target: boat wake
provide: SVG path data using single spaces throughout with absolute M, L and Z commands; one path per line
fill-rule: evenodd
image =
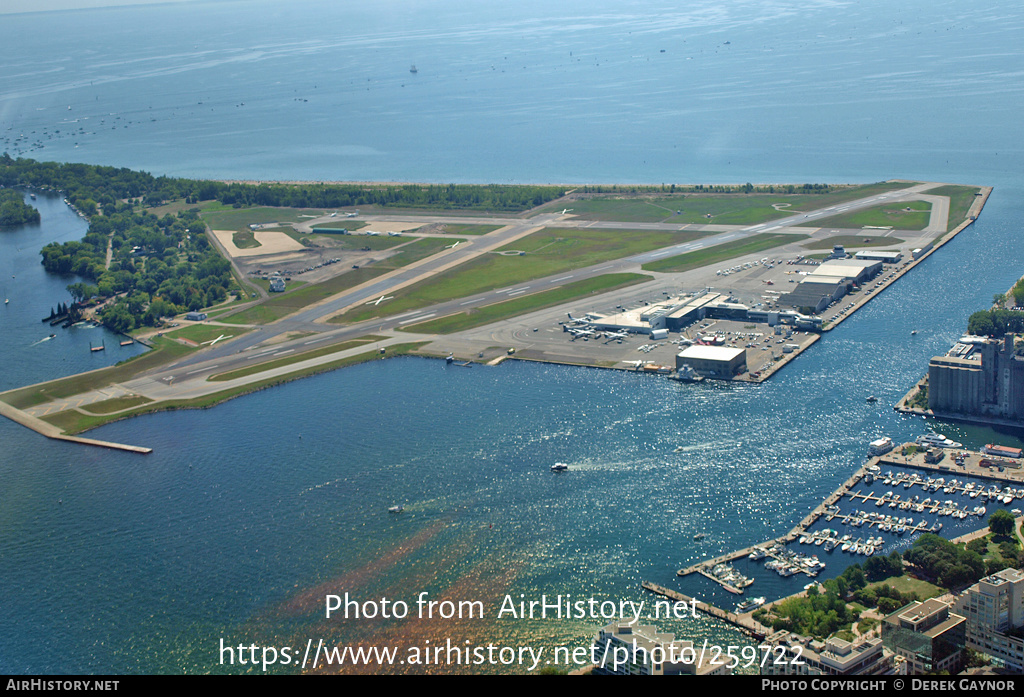
M 52 339 L 57 335 L 49 335 L 32 344 L 30 344 L 30 347 L 35 346 Z

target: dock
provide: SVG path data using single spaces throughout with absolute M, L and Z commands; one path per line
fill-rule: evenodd
M 761 640 L 767 636 L 770 630 L 753 619 L 749 613 L 740 615 L 722 609 L 651 582 L 643 581 L 641 586 L 647 591 L 674 601 L 685 602 L 704 614 L 723 621 L 739 629 L 754 639 Z

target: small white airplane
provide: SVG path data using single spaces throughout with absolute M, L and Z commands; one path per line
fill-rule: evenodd
M 445 249 L 453 249 L 459 245 L 462 241 L 463 240 L 459 240 L 450 245 L 446 246 Z
M 561 215 L 564 215 L 574 210 L 575 209 L 571 209 L 567 208 L 562 210 Z
M 395 296 L 383 296 L 374 301 L 368 302 L 364 304 L 368 305 L 372 305 L 377 306 L 383 301 L 388 300 L 393 298 Z
M 399 231 L 388 232 L 389 237 L 390 236 L 397 237 L 401 237 L 402 233 Z
M 332 212 L 329 217 L 336 217 L 337 213 L 338 212 Z
M 372 236 L 380 236 L 381 233 L 376 231 L 366 231 L 365 235 Z

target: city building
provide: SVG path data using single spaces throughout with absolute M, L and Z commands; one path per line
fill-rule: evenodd
M 928 406 L 934 413 L 970 416 L 987 416 L 1013 420 L 1024 420 L 1024 357 L 1014 354 L 1014 336 L 1008 335 L 1001 340 L 972 341 L 969 345 L 958 343 L 951 352 L 959 354 L 934 357 L 929 361 L 928 386 Z
M 930 599 L 923 602 L 915 601 L 884 618 L 881 627 L 882 640 L 885 647 L 906 661 L 907 674 L 921 674 L 947 671 L 951 674 L 958 672 L 963 660 L 963 650 L 966 645 L 967 620 L 962 616 L 951 612 L 948 604 L 936 599 Z
M 635 624 L 625 621 L 616 621 L 602 628 L 595 638 L 593 656 L 595 663 L 594 674 L 613 675 L 728 675 L 732 672 L 728 665 L 731 659 L 723 655 L 715 658 L 710 651 L 703 654 L 691 641 L 676 640 L 674 634 L 659 632 L 656 626 Z
M 1024 583 L 1024 572 L 1016 569 L 1005 569 L 980 580 L 958 597 L 955 603 L 956 612 L 967 619 L 966 646 L 988 655 L 1008 668 L 1018 671 L 1024 671 Z
M 860 637 L 853 643 L 834 637 L 822 642 L 785 631 L 780 631 L 768 636 L 761 644 L 760 671 L 761 675 L 827 675 L 842 676 L 865 675 L 887 675 L 895 673 L 892 653 L 885 648 L 882 640 L 876 637 Z

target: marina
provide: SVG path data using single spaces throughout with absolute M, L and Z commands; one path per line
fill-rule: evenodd
M 797 575 L 815 578 L 832 560 L 859 558 L 882 554 L 909 543 L 915 536 L 925 533 L 942 534 L 944 530 L 953 532 L 952 537 L 986 527 L 987 514 L 1001 507 L 1019 518 L 1022 509 L 1009 507 L 1024 498 L 1024 480 L 1018 463 L 1007 472 L 1008 460 L 1002 468 L 992 467 L 986 453 L 961 451 L 938 458 L 936 451 L 923 450 L 914 443 L 907 443 L 871 458 L 786 535 L 679 569 L 677 575 L 681 580 L 696 574 L 713 582 L 730 594 L 741 595 L 754 584 L 758 574 L 735 569 L 734 563 L 745 559 L 784 579 Z

